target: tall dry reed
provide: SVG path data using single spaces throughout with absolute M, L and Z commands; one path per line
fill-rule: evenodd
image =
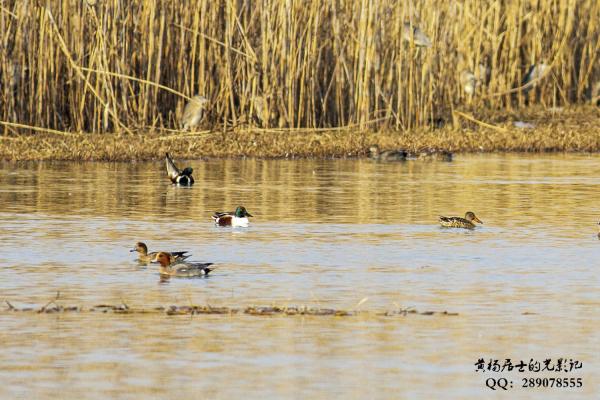
M 432 119 L 447 116 L 456 108 L 509 109 L 535 103 L 551 106 L 585 102 L 600 76 L 600 2 L 593 0 L 470 0 L 443 2 L 432 0 L 397 1 L 389 0 L 169 0 L 39 1 L 8 0 L 0 3 L 0 107 L 0 120 L 66 131 L 111 132 L 182 127 L 179 121 L 186 101 L 194 95 L 204 95 L 209 101 L 203 122 L 205 128 L 222 129 L 242 125 L 295 128 L 320 128 L 352 125 L 403 130 L 428 124 Z M 403 36 L 404 23 L 419 27 L 431 40 L 432 47 L 417 47 Z M 531 64 L 551 66 L 545 75 L 528 86 L 520 88 Z M 466 94 L 461 78 L 468 71 L 474 91 Z

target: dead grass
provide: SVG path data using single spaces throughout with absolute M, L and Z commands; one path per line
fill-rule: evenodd
M 596 0 L 466 0 L 460 1 L 416 0 L 408 2 L 388 0 L 290 1 L 255 0 L 233 1 L 182 0 L 178 1 L 33 1 L 9 0 L 0 3 L 0 25 L 4 34 L 0 46 L 0 121 L 70 132 L 123 133 L 180 128 L 185 103 L 196 94 L 207 97 L 208 104 L 202 126 L 211 130 L 225 130 L 242 125 L 258 128 L 328 128 L 357 126 L 361 129 L 404 131 L 426 127 L 431 119 L 451 117 L 452 111 L 469 107 L 510 112 L 525 105 L 564 106 L 595 101 L 600 74 L 600 3 Z M 420 29 L 431 41 L 431 47 L 417 47 L 405 33 L 405 22 Z M 539 79 L 524 86 L 523 81 L 531 65 L 547 65 Z M 471 93 L 466 92 L 460 76 L 470 76 Z M 108 150 L 96 158 L 111 158 Z M 240 154 L 244 151 L 226 150 L 227 154 Z M 270 154 L 282 155 L 281 149 Z
M 74 306 L 65 306 L 58 304 L 55 299 L 41 307 L 17 307 L 5 300 L 6 306 L 4 312 L 21 313 L 54 314 L 76 313 L 80 314 L 87 313 L 102 313 L 135 315 L 150 314 L 160 314 L 172 316 L 181 315 L 239 315 L 262 316 L 309 316 L 326 317 L 379 316 L 406 316 L 411 315 L 434 316 L 456 316 L 460 314 L 446 311 L 421 311 L 411 308 L 375 312 L 324 308 L 316 308 L 304 306 L 249 306 L 244 308 L 228 307 L 215 307 L 208 305 L 201 306 L 197 305 L 187 305 L 181 306 L 175 305 L 151 307 L 131 307 L 124 303 L 115 305 L 107 304 L 101 304 L 90 307 Z
M 591 152 L 600 151 L 600 109 L 591 106 L 549 111 L 527 108 L 520 112 L 495 111 L 482 114 L 466 111 L 456 112 L 454 125 L 448 120 L 443 128 L 426 127 L 413 129 L 409 132 L 362 130 L 355 128 L 322 130 L 241 128 L 224 132 L 211 132 L 207 131 L 191 133 L 171 131 L 135 132 L 131 134 L 74 134 L 66 132 L 50 132 L 16 133 L 24 129 L 11 129 L 12 133 L 0 137 L 0 159 L 11 160 L 75 160 L 92 161 L 96 160 L 119 161 L 161 159 L 168 150 L 179 158 L 223 157 L 296 158 L 313 157 L 317 158 L 365 156 L 370 145 L 379 144 L 382 149 L 402 148 L 414 151 L 425 148 L 449 150 L 455 152 L 543 152 L 554 151 L 577 152 Z M 534 129 L 521 129 L 513 124 L 518 121 L 533 124 Z

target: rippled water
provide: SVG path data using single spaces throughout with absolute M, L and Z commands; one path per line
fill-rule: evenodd
M 0 299 L 19 307 L 43 306 L 60 291 L 60 304 L 88 306 L 105 303 L 143 307 L 196 304 L 220 306 L 289 305 L 364 310 L 356 317 L 296 317 L 123 315 L 86 313 L 54 315 L 0 311 L 0 398 L 205 398 L 293 398 L 465 398 L 475 396 L 499 396 L 483 385 L 488 376 L 474 371 L 477 358 L 542 359 L 564 357 L 584 361 L 582 370 L 559 377 L 583 377 L 583 389 L 521 389 L 520 379 L 530 374 L 503 374 L 515 381 L 508 398 L 563 398 L 568 391 L 587 396 L 598 393 L 600 333 L 597 222 L 600 216 L 600 159 L 594 155 L 490 155 L 457 157 L 454 162 L 375 163 L 365 160 L 227 160 L 191 161 L 197 183 L 192 189 L 168 185 L 161 163 L 0 163 Z M 140 266 L 128 250 L 140 239 L 151 249 L 189 250 L 194 260 L 215 262 L 219 267 L 209 279 L 174 279 L 161 283 L 156 266 Z M 248 228 L 215 228 L 210 217 L 213 211 L 233 208 L 242 203 L 255 216 Z M 437 215 L 461 215 L 473 209 L 485 223 L 475 231 L 444 229 L 436 224 Z M 376 313 L 408 307 L 422 311 L 455 311 L 459 316 L 380 316 Z M 532 377 L 553 377 L 557 374 L 537 374 Z

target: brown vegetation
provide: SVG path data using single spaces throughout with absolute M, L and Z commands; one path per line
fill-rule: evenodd
M 510 113 L 500 111 L 483 116 L 469 113 L 455 112 L 455 122 L 446 121 L 447 125 L 441 128 L 427 127 L 414 129 L 409 132 L 361 130 L 356 128 L 319 130 L 291 129 L 240 129 L 223 132 L 211 132 L 207 131 L 186 133 L 167 131 L 116 135 L 110 134 L 73 134 L 61 132 L 39 132 L 35 135 L 15 134 L 0 136 L 0 159 L 13 160 L 103 160 L 117 161 L 162 159 L 167 151 L 172 153 L 179 159 L 209 157 L 260 157 L 265 158 L 288 157 L 347 157 L 366 156 L 371 145 L 377 144 L 383 149 L 396 149 L 401 148 L 414 152 L 425 149 L 443 149 L 455 152 L 525 151 L 530 152 L 559 151 L 580 151 L 589 152 L 600 151 L 600 110 L 596 107 L 579 108 L 539 112 L 529 108 L 527 113 Z M 514 125 L 520 122 L 530 124 L 536 128 L 524 129 Z
M 261 128 L 329 128 L 353 126 L 368 130 L 403 131 L 424 127 L 439 117 L 450 119 L 455 110 L 484 109 L 508 112 L 532 104 L 554 107 L 589 101 L 600 74 L 600 2 L 593 0 L 534 0 L 529 1 L 471 0 L 443 2 L 432 0 L 405 2 L 386 0 L 290 1 L 230 0 L 225 2 L 196 0 L 170 1 L 28 1 L 8 0 L 0 4 L 0 29 L 4 33 L 0 45 L 0 121 L 66 132 L 115 133 L 147 132 L 183 128 L 181 120 L 185 103 L 198 94 L 208 99 L 201 127 L 214 131 L 226 131 L 232 127 Z M 90 142 L 100 153 L 81 158 L 123 158 L 130 152 L 120 138 L 93 136 L 41 136 L 33 146 L 41 153 L 46 145 L 62 141 L 67 147 L 80 141 Z M 209 148 L 214 136 L 204 135 L 171 143 L 191 156 L 208 144 L 210 155 L 245 155 L 249 144 L 262 140 L 263 133 L 251 133 L 237 147 L 224 143 L 218 148 Z M 356 152 L 360 140 L 335 131 L 331 135 L 342 140 L 333 154 Z M 330 139 L 323 133 L 311 133 L 307 139 L 327 143 Z M 543 66 L 530 75 L 537 79 L 522 86 L 531 65 Z M 417 32 L 430 38 L 431 47 L 417 44 Z M 32 131 L 4 125 L 4 134 Z M 305 133 L 291 132 L 291 145 Z M 298 154 L 319 154 L 312 148 Z M 404 136 L 397 144 L 415 141 Z M 285 153 L 295 153 L 294 146 L 287 146 Z M 283 147 L 270 154 L 283 155 Z M 467 142 L 456 146 L 471 148 Z
M 317 308 L 302 306 L 251 306 L 243 308 L 221 307 L 190 305 L 183 306 L 171 305 L 167 307 L 162 306 L 154 307 L 131 307 L 124 303 L 115 305 L 103 304 L 93 306 L 88 308 L 79 306 L 62 306 L 54 300 L 39 308 L 33 307 L 18 308 L 5 300 L 7 306 L 4 312 L 26 312 L 42 314 L 69 313 L 101 313 L 124 314 L 156 314 L 177 315 L 233 315 L 240 314 L 256 316 L 327 316 L 331 317 L 370 316 L 405 316 L 410 315 L 437 316 L 458 316 L 458 313 L 443 311 L 420 311 L 410 308 L 376 312 L 322 308 Z

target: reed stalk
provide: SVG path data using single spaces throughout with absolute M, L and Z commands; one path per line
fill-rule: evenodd
M 251 128 L 330 128 L 352 126 L 372 130 L 406 130 L 427 126 L 434 118 L 450 118 L 454 110 L 513 110 L 528 106 L 556 107 L 593 101 L 600 76 L 600 2 L 593 0 L 467 0 L 461 2 L 373 0 L 234 0 L 98 1 L 93 4 L 80 0 L 54 2 L 7 0 L 0 3 L 0 29 L 4 33 L 0 42 L 0 121 L 66 132 L 115 133 L 182 128 L 180 120 L 186 101 L 198 94 L 210 100 L 200 129 L 223 130 L 244 126 Z M 421 30 L 431 41 L 431 47 L 423 47 L 403 36 L 406 23 Z M 549 67 L 538 80 L 525 81 L 530 66 L 543 64 Z M 474 91 L 467 94 L 460 79 L 465 70 L 473 74 Z M 16 126 L 3 125 L 4 135 L 11 135 Z

